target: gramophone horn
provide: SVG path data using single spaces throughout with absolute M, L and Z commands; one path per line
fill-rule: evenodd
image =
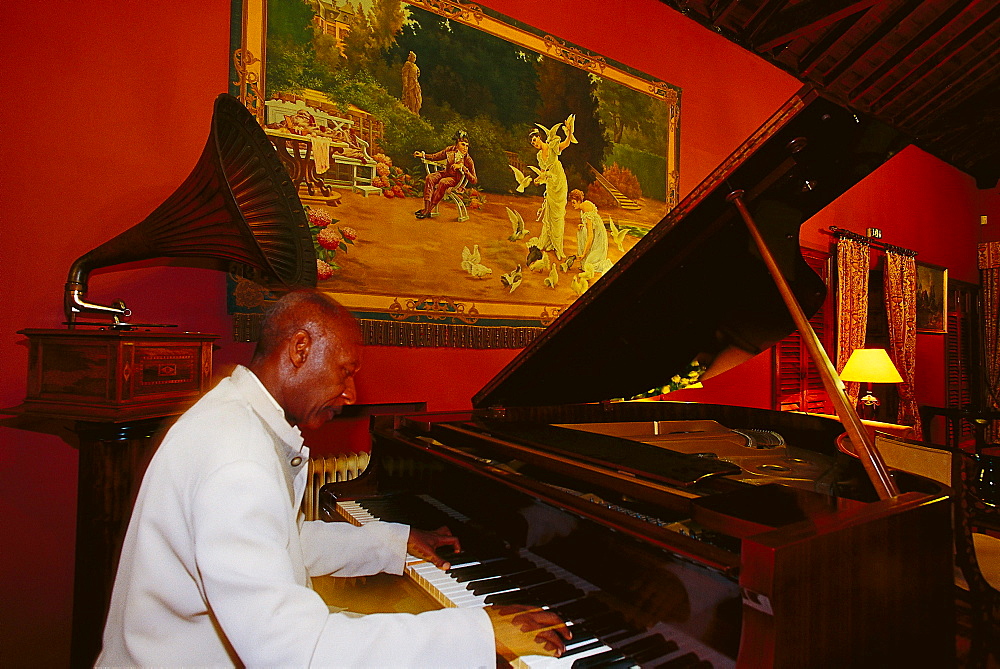
M 148 258 L 193 256 L 221 258 L 257 267 L 288 286 L 316 286 L 315 256 L 307 219 L 296 192 L 270 141 L 252 114 L 234 97 L 223 93 L 215 101 L 211 132 L 201 157 L 192 172 L 176 191 L 143 221 L 77 259 L 71 267 L 65 289 L 64 306 L 68 322 L 72 325 L 78 312 L 91 312 L 118 317 L 129 315 L 121 302 L 109 307 L 85 302 L 89 272 L 96 268 Z

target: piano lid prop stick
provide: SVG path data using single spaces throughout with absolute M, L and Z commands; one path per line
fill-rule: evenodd
M 820 374 L 826 391 L 834 404 L 836 414 L 844 425 L 864 468 L 880 499 L 886 499 L 898 495 L 899 491 L 874 443 L 870 434 L 844 391 L 842 384 L 831 361 L 776 262 L 744 202 L 742 190 L 735 190 L 727 196 L 727 200 L 735 204 L 749 231 L 783 299 Z

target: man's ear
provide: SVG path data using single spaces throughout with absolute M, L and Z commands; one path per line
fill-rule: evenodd
M 287 348 L 289 359 L 293 367 L 297 369 L 303 366 L 308 359 L 311 349 L 311 336 L 306 330 L 297 330 L 289 339 Z

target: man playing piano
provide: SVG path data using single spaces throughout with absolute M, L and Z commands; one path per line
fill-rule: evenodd
M 105 630 L 99 666 L 420 666 L 493 666 L 501 643 L 519 654 L 561 654 L 570 633 L 554 614 L 525 607 L 452 608 L 413 615 L 332 613 L 309 585 L 311 575 L 361 576 L 381 572 L 401 574 L 407 551 L 446 569 L 448 565 L 435 551 L 442 547 L 461 548 L 446 527 L 432 533 L 393 523 L 374 523 L 359 527 L 344 523 L 302 522 L 300 512 L 309 455 L 297 427 L 318 427 L 355 400 L 354 376 L 359 368 L 359 329 L 350 314 L 335 302 L 315 292 L 293 292 L 279 300 L 264 320 L 260 342 L 248 367 L 241 366 L 187 411 L 167 433 L 144 477 L 125 540 Z

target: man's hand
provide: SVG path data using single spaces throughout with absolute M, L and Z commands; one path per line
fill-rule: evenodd
M 427 561 L 444 570 L 450 568 L 450 564 L 443 559 L 437 554 L 436 549 L 446 546 L 451 546 L 456 553 L 461 551 L 459 540 L 451 532 L 446 526 L 431 532 L 411 527 L 407 545 L 407 553 Z
M 537 608 L 520 605 L 492 606 L 485 608 L 493 626 L 497 652 L 506 659 L 528 655 L 545 655 L 559 657 L 565 650 L 565 642 L 571 638 L 572 634 L 561 619 L 554 613 Z

